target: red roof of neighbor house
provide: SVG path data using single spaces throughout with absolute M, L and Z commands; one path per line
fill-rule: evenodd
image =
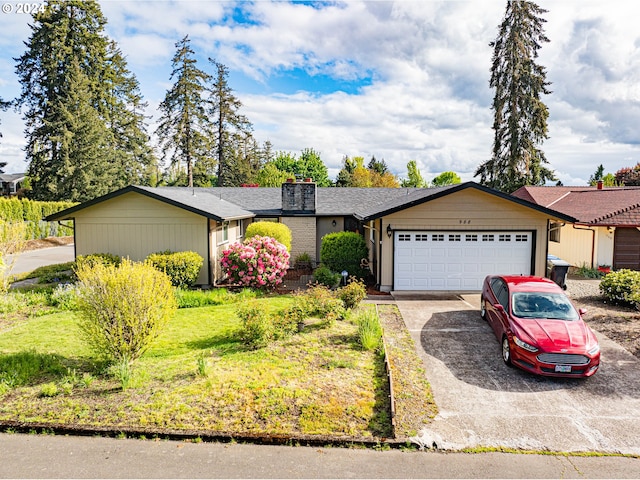
M 565 187 L 523 186 L 511 195 L 577 218 L 579 224 L 606 226 L 640 226 L 640 187 L 604 187 L 600 190 L 596 187 Z

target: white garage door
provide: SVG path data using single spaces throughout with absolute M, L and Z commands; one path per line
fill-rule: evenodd
M 530 274 L 532 257 L 532 232 L 483 232 L 445 231 L 431 232 L 397 231 L 394 237 L 394 290 L 481 290 L 484 277 L 489 274 Z

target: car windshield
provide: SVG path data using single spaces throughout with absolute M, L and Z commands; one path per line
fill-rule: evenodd
M 512 311 L 514 315 L 523 318 L 538 318 L 555 319 L 569 321 L 573 321 L 578 319 L 579 315 L 570 301 L 564 294 L 532 292 L 517 292 L 512 295 Z

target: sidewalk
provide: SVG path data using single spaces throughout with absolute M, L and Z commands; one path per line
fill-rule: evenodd
M 0 434 L 0 478 L 564 478 L 638 478 L 640 474 L 640 459 L 625 457 L 574 457 L 558 455 L 538 455 L 495 453 L 469 454 L 390 450 L 382 451 L 357 449 L 268 446 L 241 444 L 193 443 L 159 440 L 146 440 L 11 434 Z

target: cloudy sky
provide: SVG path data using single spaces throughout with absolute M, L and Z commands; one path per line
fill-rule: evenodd
M 106 33 L 120 45 L 149 105 L 150 128 L 153 132 L 157 106 L 167 91 L 175 43 L 188 33 L 202 69 L 212 72 L 206 58 L 212 57 L 230 68 L 229 84 L 243 104 L 243 112 L 254 125 L 254 134 L 259 143 L 270 140 L 275 150 L 297 153 L 308 147 L 318 151 L 334 179 L 345 155 L 384 159 L 394 173 L 405 178 L 407 161 L 416 160 L 424 177 L 430 180 L 442 171 L 453 170 L 465 180 L 474 180 L 474 169 L 489 157 L 493 137 L 491 103 L 493 93 L 488 85 L 492 42 L 503 16 L 507 0 L 431 0 L 298 2 L 181 0 L 171 1 L 101 0 L 100 5 L 108 21 Z M 566 185 L 583 185 L 601 163 L 609 173 L 640 161 L 640 3 L 617 0 L 541 0 L 537 3 L 546 10 L 546 32 L 551 41 L 540 50 L 539 62 L 546 67 L 553 93 L 544 99 L 550 111 L 549 135 L 542 148 L 559 179 Z M 13 58 L 23 54 L 29 33 L 30 16 L 17 11 L 31 8 L 31 4 L 0 0 L 0 98 L 13 99 L 20 91 Z M 8 162 L 5 172 L 25 171 L 23 126 L 19 112 L 0 112 L 0 161 Z

